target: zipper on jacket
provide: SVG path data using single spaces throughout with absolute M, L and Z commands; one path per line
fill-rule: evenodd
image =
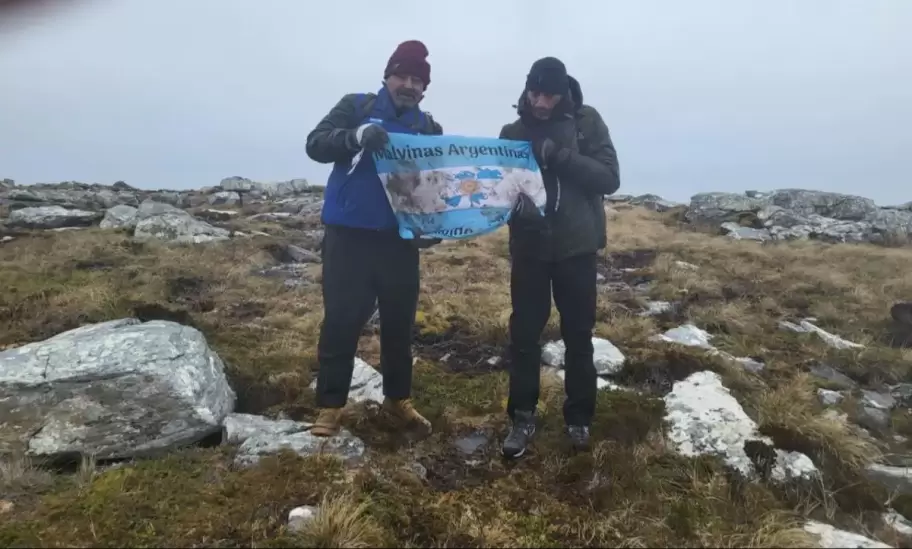
M 561 197 L 561 183 L 559 177 L 555 176 L 556 183 L 557 189 L 556 188 L 557 193 L 554 210 L 555 214 L 559 210 Z

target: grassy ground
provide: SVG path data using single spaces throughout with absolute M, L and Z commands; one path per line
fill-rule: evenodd
M 353 473 L 329 458 L 279 455 L 245 471 L 231 468 L 231 448 L 189 448 L 161 458 L 104 469 L 86 458 L 76 473 L 47 471 L 15 456 L 0 463 L 0 546 L 435 546 L 707 546 L 797 547 L 815 544 L 800 527 L 810 516 L 902 544 L 874 520 L 889 502 L 912 517 L 912 505 L 863 480 L 859 468 L 885 451 L 908 451 L 908 446 L 869 440 L 843 422 L 825 417 L 814 392 L 821 383 L 806 372 L 818 360 L 836 366 L 865 386 L 912 380 L 912 351 L 891 345 L 887 325 L 890 304 L 912 295 L 912 250 L 808 243 L 773 245 L 733 241 L 678 229 L 672 217 L 635 208 L 618 211 L 610 222 L 608 256 L 615 266 L 639 268 L 626 276 L 655 279 L 648 297 L 681 303 L 679 310 L 657 317 L 637 316 L 642 296 L 607 290 L 599 297 L 597 334 L 613 341 L 629 358 L 620 379 L 643 392 L 601 392 L 593 434 L 597 442 L 591 454 L 570 455 L 560 438 L 562 390 L 559 380 L 543 377 L 543 426 L 533 452 L 518 464 L 503 463 L 495 454 L 504 423 L 507 375 L 485 361 L 503 351 L 509 310 L 507 246 L 504 233 L 459 244 L 443 244 L 422 254 L 423 277 L 416 338 L 415 401 L 436 426 L 433 437 L 413 445 L 398 439 L 372 407 L 353 406 L 345 422 L 370 445 L 368 465 Z M 315 410 L 311 389 L 322 304 L 318 284 L 293 289 L 256 271 L 275 265 L 277 243 L 303 238 L 292 228 L 261 222 L 255 228 L 273 235 L 189 248 L 135 243 L 125 234 L 95 230 L 34 234 L 0 246 L 0 349 L 21 345 L 87 323 L 129 316 L 173 319 L 200 328 L 226 362 L 243 412 L 312 420 Z M 806 451 L 827 474 L 820 485 L 784 488 L 735 478 L 714 458 L 680 458 L 668 446 L 663 435 L 661 394 L 675 381 L 703 368 L 718 371 L 752 417 L 782 448 Z M 717 348 L 766 361 L 768 369 L 755 376 L 693 350 L 658 345 L 647 338 L 687 320 L 713 333 Z M 817 337 L 780 331 L 776 321 L 814 316 L 822 328 L 867 346 L 863 350 L 832 351 Z M 321 518 L 298 534 L 284 529 L 289 509 L 304 504 L 322 506 Z M 470 463 L 454 449 L 454 438 L 477 430 L 489 437 L 482 457 Z M 378 335 L 366 330 L 360 345 L 362 358 L 377 364 Z M 908 432 L 909 419 L 897 411 L 894 429 Z M 426 481 L 410 471 L 415 461 L 427 469 Z M 557 338 L 556 311 L 545 336 Z M 852 399 L 845 399 L 845 411 L 853 415 Z M 319 266 L 307 276 L 319 281 Z

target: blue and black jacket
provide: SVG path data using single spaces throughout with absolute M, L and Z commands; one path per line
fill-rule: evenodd
M 397 231 L 398 225 L 377 173 L 375 162 L 371 156 L 365 154 L 355 169 L 351 171 L 351 163 L 358 150 L 353 134 L 358 127 L 366 123 L 375 123 L 381 125 L 390 133 L 401 133 L 439 135 L 443 133 L 442 128 L 429 115 L 415 106 L 399 114 L 385 86 L 377 94 L 347 94 L 338 102 L 307 137 L 306 150 L 310 158 L 319 163 L 335 163 L 325 190 L 322 218 L 324 224 L 383 231 L 388 230 Z

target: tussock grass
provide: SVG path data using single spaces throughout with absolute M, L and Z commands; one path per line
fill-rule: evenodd
M 508 377 L 501 367 L 483 366 L 504 349 L 510 312 L 509 263 L 505 230 L 467 242 L 445 243 L 423 252 L 413 389 L 415 404 L 434 423 L 434 436 L 419 442 L 402 442 L 372 406 L 352 406 L 345 424 L 369 444 L 367 466 L 347 473 L 337 460 L 278 455 L 244 471 L 234 468 L 230 448 L 180 450 L 162 458 L 100 469 L 89 456 L 76 475 L 47 471 L 24 459 L 0 461 L 0 499 L 15 503 L 0 523 L 0 546 L 307 546 L 498 547 L 621 546 L 807 547 L 816 543 L 801 527 L 806 516 L 820 514 L 837 524 L 858 525 L 861 513 L 879 512 L 889 497 L 858 474 L 885 450 L 850 425 L 827 416 L 814 391 L 825 383 L 807 373 L 814 364 L 831 364 L 867 389 L 912 380 L 912 350 L 894 348 L 886 335 L 890 306 L 912 294 L 912 249 L 794 242 L 771 245 L 735 241 L 680 229 L 671 215 L 620 206 L 610 216 L 605 264 L 636 251 L 656 258 L 633 273 L 653 280 L 646 294 L 601 291 L 595 333 L 614 342 L 629 358 L 617 381 L 638 391 L 600 391 L 591 453 L 575 455 L 567 449 L 562 436 L 563 383 L 550 372 L 541 373 L 541 427 L 528 457 L 516 464 L 502 462 L 495 453 L 504 429 Z M 132 242 L 123 232 L 92 230 L 22 235 L 0 247 L 0 349 L 37 341 L 83 324 L 131 316 L 173 320 L 199 328 L 226 363 L 240 411 L 312 420 L 315 412 L 312 383 L 322 313 L 318 264 L 303 276 L 312 283 L 293 288 L 258 272 L 276 265 L 281 245 L 314 238 L 293 222 L 249 222 L 247 208 L 225 225 L 242 232 L 262 231 L 271 235 L 195 247 Z M 781 448 L 806 452 L 825 473 L 819 488 L 795 492 L 737 478 L 713 457 L 687 458 L 677 455 L 665 440 L 663 395 L 679 380 L 703 369 L 716 371 L 758 424 Z M 650 336 L 689 321 L 710 332 L 717 349 L 763 361 L 767 367 L 757 375 L 702 350 L 650 342 Z M 867 347 L 843 352 L 830 349 L 818 336 L 781 331 L 777 321 L 816 317 L 818 326 Z M 299 505 L 319 505 L 319 517 L 298 534 L 286 529 L 287 511 Z M 490 442 L 471 458 L 456 452 L 454 438 L 477 430 L 488 434 Z M 359 344 L 359 356 L 379 367 L 379 335 L 367 329 Z M 650 317 L 639 315 L 647 299 L 675 301 L 676 312 Z M 912 434 L 912 421 L 901 409 L 893 413 L 894 432 Z M 559 338 L 558 313 L 553 309 L 544 338 Z M 464 360 L 460 369 L 440 360 L 446 352 Z M 425 480 L 413 472 L 415 462 L 428 471 Z M 849 394 L 844 407 L 858 400 Z
M 51 474 L 39 467 L 27 456 L 7 456 L 0 459 L 0 499 L 13 496 L 38 492 L 52 484 L 53 478 Z
M 372 516 L 367 513 L 370 505 L 366 502 L 358 502 L 352 493 L 331 494 L 327 493 L 320 503 L 316 517 L 305 523 L 302 529 L 294 535 L 302 547 L 327 548 L 348 548 L 355 549 L 377 547 L 383 543 L 383 531 Z

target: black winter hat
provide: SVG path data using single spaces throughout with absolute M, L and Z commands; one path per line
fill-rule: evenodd
M 565 65 L 559 59 L 552 57 L 546 57 L 536 61 L 532 66 L 527 76 L 526 85 L 526 90 L 556 95 L 560 94 L 565 96 L 569 91 L 569 79 Z

